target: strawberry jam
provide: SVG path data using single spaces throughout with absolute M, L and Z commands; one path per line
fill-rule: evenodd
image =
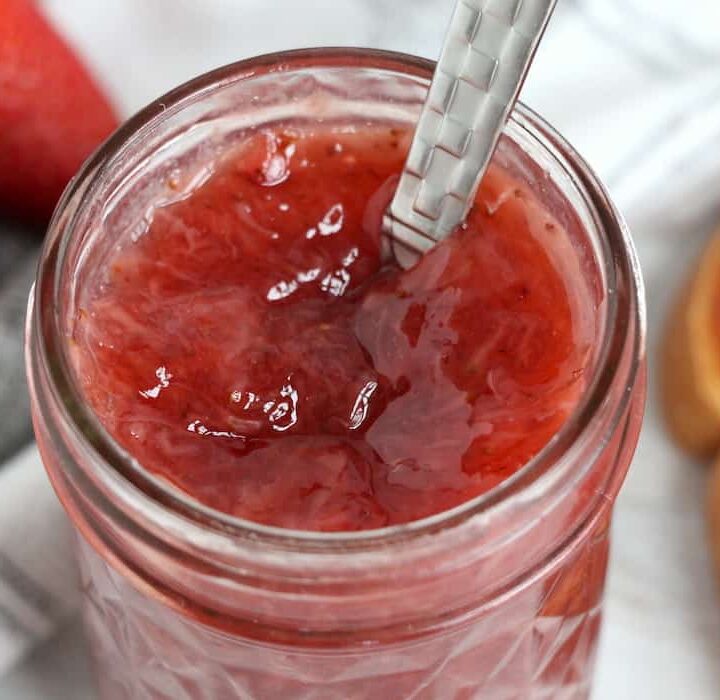
M 313 131 L 278 125 L 252 133 L 215 165 L 203 183 L 149 213 L 147 229 L 126 239 L 84 289 L 73 332 L 74 363 L 87 399 L 113 437 L 151 471 L 210 507 L 256 522 L 301 530 L 354 531 L 408 522 L 447 510 L 492 489 L 527 463 L 559 429 L 579 399 L 594 332 L 581 312 L 592 304 L 573 247 L 561 225 L 540 205 L 530 189 L 495 164 L 486 176 L 466 223 L 406 271 L 382 256 L 380 223 L 405 157 L 410 133 L 388 126 Z

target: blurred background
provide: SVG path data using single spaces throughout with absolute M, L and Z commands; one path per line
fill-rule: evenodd
M 617 506 L 606 618 L 597 673 L 596 699 L 720 698 L 720 598 L 709 561 L 703 511 L 707 470 L 676 450 L 665 435 L 658 416 L 655 374 L 658 338 L 669 303 L 708 236 L 720 223 L 720 3 L 708 0 L 561 0 L 521 98 L 558 128 L 598 171 L 630 224 L 640 255 L 648 293 L 650 392 L 647 416 L 638 453 Z M 123 119 L 180 82 L 222 64 L 274 50 L 325 45 L 372 46 L 436 58 L 454 0 L 43 0 L 38 6 L 81 58 Z M 22 328 L 25 305 L 43 229 L 0 217 L 0 699 L 77 700 L 91 697 L 82 637 L 77 620 L 62 519 L 43 474 L 32 441 L 22 363 Z M 55 600 L 44 617 L 12 627 L 11 584 L 17 562 L 25 575 L 52 589 Z M 4 1 L 0 0 L 0 44 Z

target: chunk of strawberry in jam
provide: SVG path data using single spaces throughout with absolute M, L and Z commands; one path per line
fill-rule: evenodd
M 214 508 L 262 523 L 297 529 L 335 531 L 368 529 L 415 520 L 451 508 L 492 488 L 522 467 L 556 433 L 578 400 L 592 335 L 577 312 L 591 303 L 570 242 L 529 191 L 496 166 L 490 169 L 466 224 L 405 272 L 380 258 L 380 224 L 404 160 L 409 133 L 391 127 L 371 126 L 358 130 L 303 131 L 289 127 L 264 130 L 247 137 L 192 194 L 155 209 L 147 232 L 126 242 L 84 291 L 74 330 L 75 365 L 87 398 L 113 436 L 147 468 Z

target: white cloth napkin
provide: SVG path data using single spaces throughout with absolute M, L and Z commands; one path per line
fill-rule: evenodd
M 11 667 L 39 640 L 46 638 L 54 632 L 61 621 L 76 610 L 78 597 L 74 564 L 71 547 L 71 535 L 63 513 L 48 482 L 35 446 L 30 446 L 4 465 L 0 474 L 0 672 Z
M 649 291 L 651 374 L 657 333 L 669 298 L 708 230 L 720 217 L 720 8 L 716 0 L 561 0 L 522 96 L 569 138 L 604 178 L 634 230 Z M 705 552 L 700 508 L 704 474 L 674 451 L 662 433 L 651 388 L 650 407 L 638 455 L 618 505 L 605 632 L 600 662 L 597 698 L 713 698 L 720 692 L 715 670 L 720 653 L 720 616 Z M 306 4 L 291 0 L 106 0 L 44 0 L 46 11 L 78 47 L 126 116 L 177 83 L 214 66 L 266 51 L 310 45 L 367 45 L 436 57 L 453 0 L 322 0 Z M 76 605 L 68 537 L 60 526 L 61 515 L 32 447 L 0 471 L 0 674 L 75 611 Z

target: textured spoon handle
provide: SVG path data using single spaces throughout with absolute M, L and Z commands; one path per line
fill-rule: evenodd
M 557 0 L 458 0 L 430 89 L 421 114 L 397 191 L 388 211 L 386 226 L 395 242 L 418 252 L 424 252 L 462 223 L 469 209 L 519 91 L 545 27 Z

